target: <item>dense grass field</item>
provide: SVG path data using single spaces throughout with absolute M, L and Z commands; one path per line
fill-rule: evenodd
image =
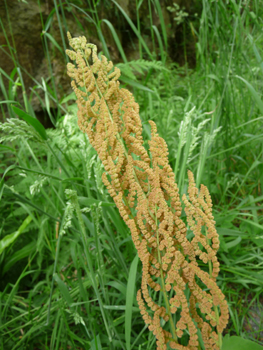
M 7 44 L 0 47 L 2 55 L 8 55 L 14 66 L 12 73 L 7 75 L 4 65 L 0 67 L 1 110 L 3 118 L 0 130 L 0 350 L 29 349 L 110 349 L 145 350 L 156 349 L 155 337 L 148 329 L 141 316 L 136 299 L 136 293 L 140 286 L 142 270 L 130 233 L 101 179 L 103 167 L 88 139 L 78 128 L 76 97 L 73 93 L 58 97 L 55 77 L 50 73 L 50 79 L 38 81 L 21 66 L 15 51 L 15 39 L 10 41 L 6 35 Z M 144 139 L 150 139 L 149 120 L 153 120 L 168 146 L 170 164 L 173 168 L 181 197 L 187 190 L 187 169 L 193 171 L 198 186 L 205 184 L 210 191 L 214 205 L 213 211 L 220 240 L 219 252 L 220 272 L 217 282 L 227 299 L 230 315 L 229 324 L 224 334 L 237 335 L 263 345 L 263 215 L 263 101 L 262 96 L 263 58 L 263 4 L 262 0 L 246 1 L 193 1 L 197 11 L 196 15 L 175 7 L 174 14 L 178 31 L 183 36 L 180 62 L 175 62 L 170 56 L 172 41 L 169 37 L 159 1 L 149 1 L 147 17 L 151 25 L 145 29 L 140 16 L 140 7 L 147 0 L 134 2 L 138 23 L 133 23 L 118 2 L 111 0 L 119 23 L 125 22 L 136 41 L 141 59 L 129 60 L 114 28 L 116 23 L 105 22 L 118 50 L 120 62 L 116 64 L 122 72 L 121 83 L 134 94 L 135 100 L 139 103 Z M 64 50 L 68 47 L 65 31 L 70 30 L 63 8 L 70 6 L 77 19 L 79 15 L 89 17 L 106 56 L 111 59 L 105 39 L 99 12 L 100 2 L 55 1 L 46 23 L 41 17 L 43 49 L 52 74 L 52 51 L 60 55 L 66 66 L 67 60 Z M 36 118 L 32 104 L 32 96 L 39 98 L 52 128 L 40 130 L 29 117 Z M 53 16 L 59 24 L 62 46 L 50 34 Z M 35 88 L 28 92 L 24 85 L 25 77 L 32 79 Z M 152 23 L 153 10 L 160 19 L 159 28 Z M 14 19 L 6 15 L 11 27 Z M 1 21 L 1 31 L 7 32 Z M 77 219 L 81 209 L 82 220 Z M 71 194 L 76 191 L 77 197 Z

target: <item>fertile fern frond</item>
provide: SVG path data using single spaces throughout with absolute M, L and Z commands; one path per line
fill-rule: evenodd
M 167 143 L 158 134 L 156 125 L 153 121 L 149 121 L 151 128 L 151 139 L 148 143 L 149 151 L 144 145 L 143 128 L 139 113 L 139 107 L 130 91 L 120 87 L 120 69 L 116 67 L 104 55 L 98 56 L 96 46 L 87 42 L 85 37 L 72 38 L 68 32 L 69 43 L 73 50 L 66 50 L 67 54 L 74 63 L 67 63 L 68 75 L 73 79 L 71 84 L 77 97 L 78 113 L 78 124 L 81 130 L 88 135 L 89 142 L 97 152 L 104 168 L 99 169 L 98 174 L 114 201 L 124 221 L 130 229 L 132 238 L 142 264 L 142 282 L 137 294 L 137 300 L 142 317 L 157 339 L 157 350 L 166 350 L 168 344 L 171 349 L 198 350 L 202 347 L 198 342 L 201 335 L 206 350 L 220 350 L 222 343 L 222 333 L 228 322 L 228 307 L 223 293 L 215 283 L 220 269 L 216 254 L 219 247 L 219 240 L 212 211 L 212 201 L 207 187 L 201 185 L 200 191 L 196 186 L 193 173 L 188 172 L 189 181 L 188 196 L 183 195 L 184 211 L 187 217 L 187 226 L 182 217 L 182 206 L 174 172 L 169 164 Z M 82 218 L 80 213 L 76 192 L 70 191 L 71 201 L 76 208 L 80 222 Z M 140 61 L 138 66 L 142 73 L 144 67 L 163 67 L 152 62 Z M 186 125 L 190 125 L 191 114 L 187 114 L 187 120 L 179 130 L 182 138 L 187 131 Z M 209 267 L 205 270 L 198 266 L 199 260 Z M 187 232 L 190 228 L 193 234 L 191 239 Z M 136 67 L 131 61 L 126 67 Z M 200 287 L 201 281 L 205 291 Z

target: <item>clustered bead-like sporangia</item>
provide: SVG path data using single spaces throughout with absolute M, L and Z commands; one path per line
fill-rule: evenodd
M 200 329 L 205 348 L 213 350 L 220 349 L 222 341 L 222 333 L 228 322 L 228 308 L 224 295 L 215 282 L 219 272 L 219 263 L 216 256 L 219 246 L 219 241 L 212 212 L 212 202 L 208 189 L 202 185 L 200 191 L 196 187 L 193 175 L 189 170 L 188 174 L 189 180 L 188 197 L 183 195 L 187 224 L 181 219 L 182 206 L 174 174 L 168 162 L 168 149 L 164 140 L 158 135 L 155 123 L 151 120 L 151 138 L 148 152 L 144 146 L 138 105 L 134 100 L 133 94 L 119 85 L 120 70 L 102 55 L 98 58 L 96 45 L 88 44 L 85 37 L 72 38 L 68 33 L 69 43 L 73 50 L 65 51 L 74 64 L 68 63 L 67 68 L 68 74 L 72 79 L 72 86 L 77 97 L 78 111 L 78 124 L 81 130 L 88 135 L 89 141 L 97 152 L 104 166 L 105 171 L 102 178 L 122 217 L 129 228 L 142 265 L 142 279 L 141 288 L 137 294 L 137 300 L 143 319 L 157 339 L 157 349 L 167 349 L 167 343 L 172 349 L 185 350 L 197 350 L 199 346 L 197 330 Z M 184 334 L 188 334 L 188 345 L 180 345 L 180 339 Z M 205 272 L 198 265 L 198 259 L 208 266 L 209 272 Z M 159 293 L 163 295 L 163 305 L 158 305 Z M 187 230 L 191 230 L 193 234 L 187 239 Z

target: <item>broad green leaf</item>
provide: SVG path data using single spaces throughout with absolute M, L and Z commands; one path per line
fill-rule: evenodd
M 44 127 L 39 121 L 28 114 L 20 109 L 14 106 L 12 106 L 13 111 L 20 117 L 26 121 L 29 124 L 34 127 L 34 128 L 39 134 L 42 138 L 42 139 L 47 140 L 47 136 L 46 131 Z
M 132 315 L 133 303 L 134 299 L 134 295 L 136 280 L 136 275 L 138 263 L 138 255 L 136 255 L 131 265 L 128 280 L 126 295 L 126 299 L 125 320 L 125 330 L 126 350 L 130 350 L 131 346 L 131 333 Z
M 30 223 L 32 221 L 32 217 L 30 216 L 28 216 L 23 222 L 19 229 L 13 233 L 6 236 L 0 241 L 0 254 L 19 237 L 19 235 L 23 233 L 23 232 Z
M 263 350 L 263 347 L 255 342 L 237 336 L 234 336 L 230 337 L 224 337 L 223 341 L 223 345 L 221 349 L 222 350 Z

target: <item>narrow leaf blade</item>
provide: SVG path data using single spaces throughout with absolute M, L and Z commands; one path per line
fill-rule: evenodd
M 13 111 L 20 117 L 23 119 L 35 129 L 39 134 L 42 138 L 43 140 L 47 140 L 48 137 L 47 136 L 46 131 L 43 125 L 36 119 L 32 117 L 28 114 L 22 110 L 14 106 L 12 106 Z
M 126 300 L 125 319 L 125 330 L 126 350 L 130 350 L 131 346 L 131 333 L 132 313 L 132 309 L 134 296 L 136 277 L 136 275 L 138 263 L 138 255 L 136 255 L 131 265 L 128 281 L 126 296 Z
M 11 234 L 5 236 L 0 242 L 0 254 L 19 237 L 20 234 L 22 233 L 32 220 L 32 216 L 28 216 L 23 222 L 19 229 Z

